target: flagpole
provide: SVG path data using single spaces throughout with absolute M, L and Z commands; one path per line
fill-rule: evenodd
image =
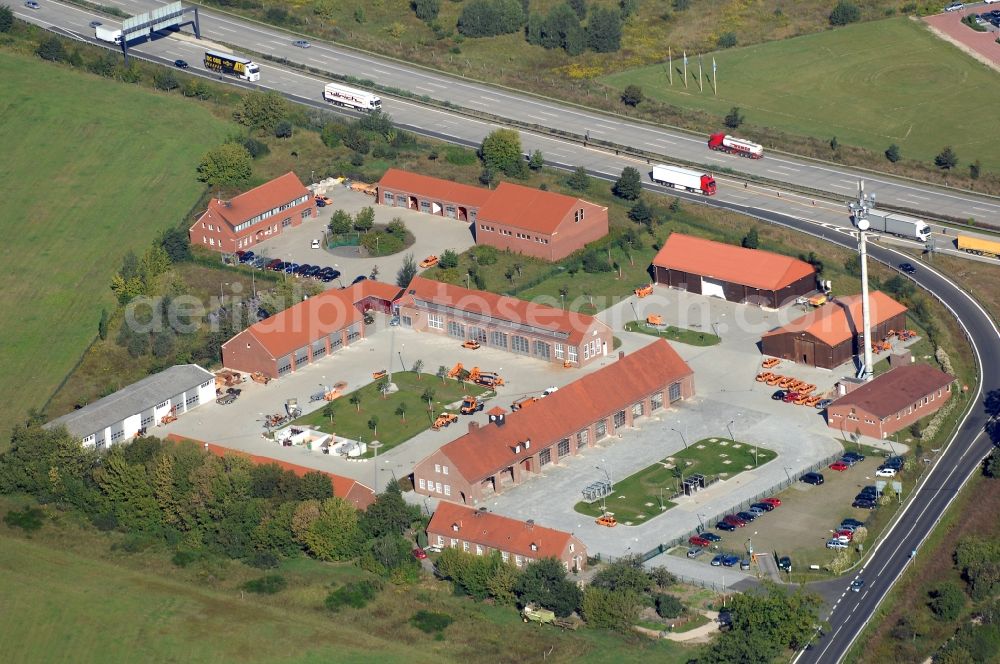
M 717 96 L 717 68 L 716 61 L 713 55 L 713 79 L 712 77 L 714 94 Z
M 668 47 L 668 66 L 669 82 L 672 87 L 672 51 L 670 47 Z
M 684 77 L 684 84 L 686 89 L 688 86 L 688 82 L 687 71 L 688 59 L 686 55 L 686 50 L 683 53 Z
M 699 54 L 699 86 L 700 92 L 703 92 L 703 83 L 702 60 L 702 56 L 703 55 Z

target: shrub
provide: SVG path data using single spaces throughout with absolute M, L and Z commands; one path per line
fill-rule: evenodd
M 31 533 L 40 529 L 43 525 L 44 513 L 41 509 L 30 507 L 26 507 L 19 511 L 9 511 L 4 518 L 4 522 L 10 527 L 20 528 L 27 533 Z
M 684 611 L 685 607 L 678 597 L 668 594 L 661 594 L 656 596 L 655 604 L 657 613 L 661 618 L 678 618 Z
M 267 144 L 252 137 L 247 136 L 236 141 L 238 144 L 243 146 L 253 159 L 269 154 L 270 150 Z
M 247 591 L 259 594 L 275 594 L 283 590 L 287 587 L 287 582 L 283 576 L 274 574 L 270 574 L 248 581 L 243 584 L 242 588 Z
M 520 2 L 516 0 L 472 0 L 464 6 L 457 23 L 459 33 L 468 37 L 489 37 L 517 32 L 524 25 L 524 16 Z
M 12 10 L 7 5 L 0 5 L 0 33 L 5 33 L 10 31 L 14 24 L 14 16 Z
M 930 592 L 931 599 L 928 605 L 935 616 L 941 621 L 948 622 L 957 619 L 965 605 L 966 601 L 964 593 L 958 585 L 953 583 L 944 583 Z
M 829 21 L 832 26 L 840 26 L 859 21 L 861 17 L 860 8 L 848 0 L 841 0 L 834 8 L 829 16 Z
M 634 107 L 643 101 L 643 93 L 641 87 L 633 84 L 626 87 L 621 96 L 621 101 L 628 106 Z
M 153 77 L 153 85 L 158 89 L 164 91 L 168 91 L 176 89 L 180 87 L 180 83 L 179 83 L 171 70 L 162 70 L 156 72 Z
M 185 568 L 197 561 L 202 559 L 205 556 L 200 552 L 182 549 L 175 552 L 171 560 L 174 565 L 181 568 Z
M 584 167 L 582 166 L 576 168 L 567 181 L 569 187 L 576 191 L 585 191 L 589 188 L 591 178 Z
M 947 146 L 934 158 L 934 164 L 943 170 L 948 170 L 955 167 L 959 161 L 957 155 L 953 150 L 951 146 Z
M 741 112 L 739 107 L 734 106 L 724 118 L 724 122 L 727 127 L 731 129 L 736 129 L 743 123 L 745 119 Z
M 276 138 L 281 138 L 283 139 L 292 137 L 293 131 L 293 126 L 291 122 L 287 120 L 281 120 L 276 126 L 274 130 L 274 134 Z
M 418 19 L 425 21 L 433 21 L 438 15 L 440 8 L 440 0 L 411 0 L 410 5 Z
M 629 166 L 624 168 L 620 176 L 613 186 L 611 191 L 618 197 L 627 200 L 635 200 L 639 198 L 642 188 L 641 175 L 637 169 Z
M 899 146 L 893 143 L 885 151 L 885 155 L 886 159 L 892 163 L 898 162 L 901 158 Z
M 734 32 L 726 32 L 720 35 L 717 41 L 717 46 L 720 48 L 731 48 L 737 45 L 737 36 Z
M 355 582 L 348 583 L 328 594 L 324 603 L 326 608 L 334 613 L 345 607 L 354 608 L 362 608 L 370 601 L 376 597 L 381 588 L 381 582 L 376 579 L 371 578 Z
M 441 632 L 451 624 L 454 620 L 447 614 L 420 610 L 411 617 L 410 622 L 413 626 L 422 631 L 429 634 Z
M 449 146 L 445 148 L 445 160 L 450 164 L 461 166 L 473 165 L 477 159 L 475 152 L 471 150 L 457 146 Z
M 496 248 L 488 245 L 481 245 L 473 248 L 472 252 L 477 264 L 483 266 L 491 265 L 496 263 L 498 259 L 498 252 Z
M 61 40 L 53 35 L 42 40 L 36 49 L 36 54 L 43 59 L 51 61 L 64 61 L 67 57 L 67 52 Z
M 273 569 L 279 567 L 280 560 L 274 552 L 270 551 L 259 551 L 254 553 L 251 557 L 246 560 L 247 564 L 258 569 Z

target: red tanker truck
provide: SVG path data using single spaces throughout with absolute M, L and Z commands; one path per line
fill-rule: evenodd
M 720 133 L 710 135 L 708 142 L 708 147 L 713 150 L 725 152 L 754 159 L 759 159 L 763 157 L 763 150 L 762 146 L 747 140 Z

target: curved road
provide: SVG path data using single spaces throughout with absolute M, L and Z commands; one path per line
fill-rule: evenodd
M 577 136 L 616 143 L 703 165 L 709 170 L 723 167 L 775 181 L 790 183 L 835 196 L 852 196 L 859 174 L 850 169 L 776 154 L 754 161 L 707 150 L 704 137 L 660 127 L 480 83 L 339 46 L 319 42 L 308 49 L 295 48 L 291 42 L 299 37 L 281 30 L 200 7 L 202 37 L 212 39 L 257 53 L 264 53 L 319 70 L 350 75 L 460 106 L 531 125 L 542 126 Z M 877 194 L 884 205 L 920 211 L 932 216 L 980 220 L 1000 227 L 1000 199 L 898 180 L 885 176 L 866 176 L 869 191 Z M 399 121 L 423 127 L 437 126 L 477 145 L 493 126 L 449 113 L 398 100 L 385 100 L 385 109 Z M 88 22 L 99 18 L 109 27 L 117 24 L 88 10 L 47 0 L 41 0 L 38 11 L 15 6 L 16 16 L 43 26 L 54 25 L 93 41 L 94 33 Z M 171 59 L 181 58 L 199 68 L 205 45 L 167 38 L 133 44 L 136 51 Z M 286 91 L 284 83 L 309 81 L 309 87 L 292 92 L 313 99 L 320 98 L 323 79 L 286 70 L 264 60 L 260 85 Z M 137 14 L 169 4 L 160 0 L 102 0 L 129 13 Z M 571 159 L 566 146 L 580 143 L 559 139 L 540 149 L 555 161 L 588 165 Z M 527 139 L 524 146 L 531 151 L 537 146 Z

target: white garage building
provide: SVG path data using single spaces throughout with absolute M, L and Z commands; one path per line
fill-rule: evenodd
M 80 439 L 83 445 L 103 449 L 110 444 L 123 442 L 159 424 L 164 416 L 171 414 L 178 416 L 194 407 L 215 400 L 215 386 L 214 375 L 196 364 L 186 364 L 172 367 L 143 379 L 97 401 L 49 422 L 46 427 L 65 426 L 70 433 Z

